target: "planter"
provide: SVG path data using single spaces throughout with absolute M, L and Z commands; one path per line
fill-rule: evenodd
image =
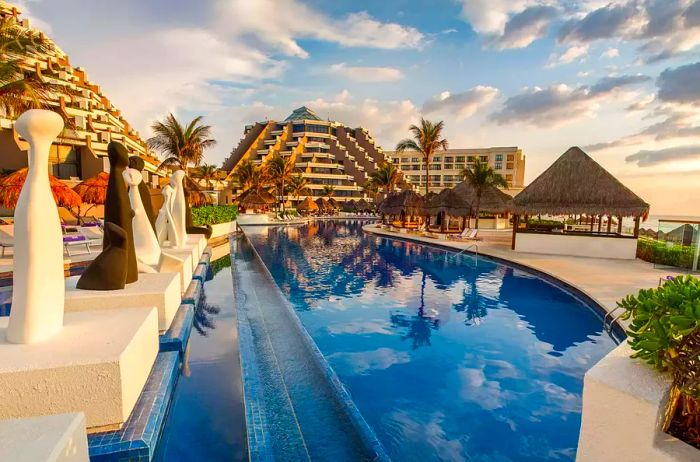
M 236 232 L 237 224 L 236 220 L 230 222 L 222 223 L 211 225 L 212 231 L 211 239 L 215 238 L 225 236 L 232 234 Z
M 645 363 L 629 358 L 632 350 L 625 341 L 586 373 L 584 380 L 582 422 L 577 455 L 577 462 L 618 462 L 622 460 L 653 462 L 687 462 L 700 460 L 700 450 L 662 431 L 671 383 L 670 378 L 657 372 Z

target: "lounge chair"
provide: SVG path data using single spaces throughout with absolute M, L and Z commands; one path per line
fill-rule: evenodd
M 100 245 L 102 242 L 102 237 L 98 237 L 97 233 L 92 234 L 92 230 L 97 228 L 86 227 L 84 228 L 72 227 L 64 227 L 63 243 L 65 252 L 69 257 L 72 256 L 70 252 L 71 248 L 84 246 L 88 253 L 91 254 L 92 252 L 90 248 L 91 245 Z
M 1 254 L 3 258 L 5 255 L 5 249 L 14 247 L 14 225 L 0 225 L 0 246 L 2 249 Z
M 465 229 L 460 235 L 450 236 L 454 238 L 454 239 L 461 240 L 478 240 L 478 229 L 471 229 L 465 228 Z

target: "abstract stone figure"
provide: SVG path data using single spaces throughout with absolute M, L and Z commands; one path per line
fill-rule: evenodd
M 108 155 L 110 163 L 110 172 L 104 208 L 105 209 L 104 218 L 105 223 L 113 223 L 122 228 L 127 234 L 127 284 L 138 281 L 138 270 L 133 238 L 132 221 L 134 214 L 132 210 L 123 176 L 124 169 L 128 166 L 128 152 L 122 144 L 115 142 L 110 142 L 108 146 Z M 106 233 L 103 242 L 103 251 L 109 246 L 108 236 Z
M 50 338 L 62 329 L 65 297 L 62 232 L 57 208 L 49 185 L 48 163 L 51 144 L 62 131 L 64 124 L 60 115 L 46 110 L 29 110 L 20 116 L 14 125 L 17 133 L 29 143 L 28 173 L 17 202 L 14 219 L 14 236 L 13 281 L 11 313 L 7 331 L 7 341 L 14 343 L 30 343 L 39 342 Z
M 171 211 L 175 227 L 178 237 L 178 243 L 174 247 L 179 248 L 183 248 L 187 238 L 186 223 L 186 204 L 183 181 L 185 176 L 185 172 L 181 170 L 177 170 L 172 175 L 170 179 L 170 185 L 174 190 L 174 197 Z
M 129 250 L 129 235 L 124 229 L 112 222 L 105 222 L 104 231 L 104 240 L 109 242 L 106 248 L 97 256 L 80 277 L 77 283 L 76 288 L 83 290 L 117 290 L 124 289 L 127 279 L 128 267 L 127 263 Z
M 186 230 L 187 234 L 203 234 L 208 240 L 211 236 L 213 231 L 210 225 L 202 226 L 194 226 L 191 211 L 190 202 L 190 198 L 191 192 L 185 187 L 185 191 L 186 207 L 185 214 Z
M 132 221 L 132 227 L 135 253 L 138 261 L 150 266 L 158 266 L 161 250 L 158 240 L 152 227 L 141 199 L 140 188 L 143 179 L 140 171 L 133 168 L 126 168 L 123 173 L 124 180 L 129 188 L 128 193 L 131 206 L 134 212 L 134 217 Z
M 153 229 L 155 231 L 156 214 L 152 204 L 150 191 L 148 185 L 142 181 L 138 186 L 143 206 Z M 129 167 L 135 169 L 143 174 L 145 163 L 143 159 L 137 156 L 131 156 L 129 159 Z
M 162 188 L 162 193 L 164 200 L 160 210 L 156 222 L 156 234 L 160 245 L 163 246 L 167 240 L 172 247 L 178 247 L 180 244 L 180 237 L 178 236 L 173 217 L 172 216 L 172 209 L 175 193 L 173 189 L 169 184 Z

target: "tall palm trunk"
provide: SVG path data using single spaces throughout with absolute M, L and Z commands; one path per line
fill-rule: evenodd
M 425 155 L 425 168 L 426 176 L 425 191 L 425 195 L 427 196 L 429 192 L 430 179 L 429 170 L 429 155 Z
M 482 191 L 480 188 L 477 192 L 477 197 L 475 209 L 476 216 L 475 219 L 475 229 L 477 229 L 478 231 L 479 226 L 480 206 Z

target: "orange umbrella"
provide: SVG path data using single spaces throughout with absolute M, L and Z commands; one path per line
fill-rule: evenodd
M 8 209 L 15 209 L 20 193 L 25 181 L 28 171 L 26 167 L 15 172 L 0 179 L 0 205 Z M 49 175 L 50 185 L 57 206 L 70 208 L 71 207 L 79 207 L 82 203 L 81 197 L 67 185 L 51 175 Z
M 102 172 L 97 175 L 86 180 L 73 187 L 73 190 L 79 195 L 83 202 L 95 205 L 103 205 L 105 202 L 107 189 L 109 178 L 109 174 L 105 172 Z

